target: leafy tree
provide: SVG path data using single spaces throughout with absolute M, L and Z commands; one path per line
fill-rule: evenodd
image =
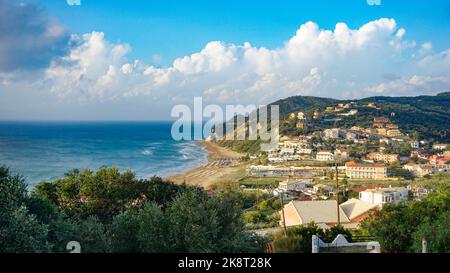
M 7 253 L 12 253 L 23 252 L 27 253 L 38 252 L 46 252 L 50 250 L 50 246 L 46 239 L 48 231 L 48 227 L 37 220 L 36 216 L 30 213 L 26 205 L 28 196 L 24 179 L 20 175 L 11 175 L 8 168 L 0 165 L 0 252 Z
M 179 253 L 193 253 L 197 252 L 206 253 L 213 252 L 216 248 L 215 243 L 217 242 L 216 231 L 219 225 L 217 221 L 217 211 L 208 211 L 205 205 L 206 201 L 206 195 L 201 196 L 192 191 L 186 191 L 174 200 L 171 207 L 167 210 L 169 225 L 171 227 L 168 232 L 171 240 L 173 251 Z
M 284 235 L 284 231 L 279 233 L 275 235 L 272 243 L 274 247 L 274 252 L 279 253 L 311 253 L 312 245 L 312 236 L 316 235 L 320 237 L 324 237 L 324 233 L 322 229 L 319 228 L 313 223 L 305 226 L 295 227 L 287 229 L 287 236 Z
M 426 222 L 420 225 L 414 233 L 413 236 L 413 251 L 419 253 L 422 251 L 422 240 L 426 239 L 428 243 L 428 252 L 433 253 L 449 253 L 450 251 L 450 211 L 446 211 L 439 216 L 435 221 L 431 222 Z
M 129 209 L 124 212 L 114 217 L 111 224 L 109 228 L 109 232 L 111 239 L 111 245 L 113 252 L 122 253 L 136 253 L 140 251 L 140 242 L 138 236 L 141 226 L 139 214 L 139 211 L 135 209 Z
M 140 223 L 138 234 L 138 239 L 140 243 L 140 251 L 147 253 L 167 252 L 171 252 L 171 247 L 167 232 L 169 225 L 163 211 L 157 205 L 153 204 L 147 204 L 144 208 L 139 215 Z
M 0 252 L 7 253 L 33 253 L 46 252 L 50 251 L 50 246 L 47 241 L 47 237 L 48 229 L 46 225 L 42 225 L 37 221 L 35 216 L 29 213 L 26 207 L 22 206 L 5 215 L 2 215 L 2 219 L 0 225 Z
M 198 252 L 206 253 L 219 252 L 263 252 L 266 242 L 264 238 L 247 232 L 241 214 L 244 206 L 254 204 L 255 196 L 233 190 L 227 191 L 210 198 L 199 188 L 172 184 L 155 177 L 149 180 L 137 180 L 131 172 L 120 173 L 114 168 L 103 168 L 95 173 L 88 170 L 68 172 L 63 178 L 51 183 L 42 183 L 29 195 L 23 179 L 19 176 L 12 176 L 7 169 L 2 167 L 0 171 L 0 242 L 0 252 L 66 252 L 67 242 L 76 241 L 81 244 L 81 251 L 85 253 L 126 252 Z
M 56 205 L 63 210 L 64 213 L 71 217 L 84 218 L 93 215 L 97 217 L 104 223 L 110 222 L 114 216 L 125 211 L 128 206 L 142 207 L 149 201 L 167 207 L 175 196 L 186 187 L 167 182 L 158 177 L 154 177 L 149 180 L 138 180 L 131 171 L 120 172 L 117 168 L 101 168 L 95 173 L 90 170 L 79 171 L 75 170 L 69 172 L 62 178 L 50 183 L 42 182 L 38 184 L 33 193 L 40 198 L 52 201 Z
M 435 192 L 430 194 L 427 198 L 421 201 L 412 202 L 407 205 L 389 205 L 383 208 L 383 210 L 375 212 L 372 216 L 361 223 L 362 230 L 374 237 L 381 243 L 383 249 L 388 252 L 409 252 L 417 250 L 413 247 L 416 243 L 415 231 L 423 230 L 417 234 L 423 235 L 424 227 L 429 226 L 437 219 L 450 210 L 450 186 L 447 184 L 442 184 Z

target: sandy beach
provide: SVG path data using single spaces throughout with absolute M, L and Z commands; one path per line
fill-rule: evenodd
M 205 141 L 197 143 L 208 150 L 208 163 L 202 166 L 177 175 L 167 177 L 167 179 L 176 183 L 184 183 L 192 185 L 202 186 L 206 189 L 210 188 L 213 184 L 243 176 L 243 165 L 239 160 L 243 155 L 225 148 L 221 147 L 214 143 Z

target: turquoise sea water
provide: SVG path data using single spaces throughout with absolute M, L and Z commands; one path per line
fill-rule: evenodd
M 0 163 L 9 167 L 13 172 L 22 174 L 31 186 L 42 180 L 51 180 L 63 176 L 66 171 L 73 169 L 96 169 L 102 166 L 118 166 L 121 170 L 132 169 L 138 177 L 147 177 L 155 175 L 166 176 L 183 172 L 201 165 L 207 162 L 207 152 L 194 142 L 177 142 L 172 139 L 170 133 L 172 124 L 168 122 L 0 122 Z

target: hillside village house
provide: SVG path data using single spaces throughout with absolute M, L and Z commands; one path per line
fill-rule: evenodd
M 349 158 L 349 149 L 346 147 L 337 147 L 334 153 L 335 158 L 338 159 L 345 159 Z
M 282 149 L 290 149 L 294 152 L 298 154 L 310 154 L 312 153 L 312 149 L 310 148 L 310 144 L 306 141 L 308 140 L 300 140 L 298 141 L 287 141 L 279 143 L 279 148 Z
M 324 162 L 330 161 L 334 161 L 335 157 L 335 155 L 329 151 L 319 151 L 316 156 L 316 160 Z
M 448 145 L 449 144 L 434 144 L 433 147 L 434 150 L 439 150 L 443 151 L 441 150 L 446 150 L 446 149 Z
M 387 169 L 384 165 L 376 164 L 362 164 L 358 163 L 351 161 L 353 162 L 347 162 L 345 165 L 346 176 L 351 179 L 362 179 L 381 180 L 385 179 L 387 176 Z
M 332 128 L 334 129 L 326 129 L 324 132 L 324 138 L 327 139 L 336 139 L 340 137 L 341 135 L 341 129 L 337 128 Z
M 409 191 L 407 188 L 399 187 L 397 188 L 390 188 L 370 189 L 363 191 L 359 193 L 359 199 L 364 202 L 370 203 L 378 206 L 381 208 L 387 204 L 398 204 L 402 202 L 406 202 L 409 197 Z
M 423 177 L 427 175 L 431 175 L 435 173 L 450 173 L 450 164 L 422 164 L 408 163 L 402 168 L 411 172 L 417 177 Z
M 386 135 L 389 137 L 398 137 L 403 136 L 403 134 L 400 130 L 396 129 L 390 129 L 392 130 L 387 130 Z
M 410 157 L 414 158 L 425 159 L 423 160 L 428 160 L 431 155 L 431 154 L 427 152 L 423 149 L 421 148 L 415 149 L 417 150 L 412 151 Z
M 404 166 L 403 165 L 403 169 L 407 170 L 414 174 L 414 176 L 419 177 L 424 177 L 424 176 L 433 174 L 433 169 L 431 166 L 423 165 L 413 163 L 409 163 Z
M 284 210 L 279 211 L 280 217 L 280 226 L 284 226 L 289 227 L 305 225 L 315 222 L 314 223 L 325 229 L 337 225 L 337 202 L 334 200 L 326 200 L 324 201 L 293 201 L 284 206 Z M 370 203 L 367 203 L 356 199 L 352 199 L 340 205 L 339 206 L 340 224 L 346 228 L 353 229 L 357 228 L 360 222 L 368 216 L 370 212 L 377 209 L 377 206 Z M 284 213 L 285 219 L 282 217 Z
M 378 152 L 371 152 L 373 153 L 369 153 L 367 156 L 368 159 L 371 160 L 378 162 L 383 162 L 389 164 L 398 162 L 400 159 L 400 155 L 398 154 L 385 154 Z
M 411 148 L 415 149 L 419 149 L 420 148 L 420 144 L 419 141 L 414 140 L 410 142 L 410 144 Z
M 432 165 L 446 165 L 448 161 L 449 163 L 450 161 L 450 156 L 442 156 L 434 155 L 430 157 L 429 158 L 429 163 Z
M 388 129 L 399 129 L 399 126 L 396 124 L 387 124 L 386 127 Z
M 374 119 L 374 123 L 390 123 L 390 122 L 389 118 L 383 117 L 375 117 Z
M 311 179 L 304 179 L 300 180 L 287 180 L 279 183 L 278 189 L 282 192 L 297 191 L 302 191 L 313 186 L 313 180 Z

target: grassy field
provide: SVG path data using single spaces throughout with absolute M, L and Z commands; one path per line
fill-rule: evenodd
M 263 178 L 249 177 L 245 177 L 239 180 L 239 182 L 240 186 L 244 186 L 247 188 L 274 188 L 278 187 L 279 183 L 285 180 L 286 179 L 280 178 Z

